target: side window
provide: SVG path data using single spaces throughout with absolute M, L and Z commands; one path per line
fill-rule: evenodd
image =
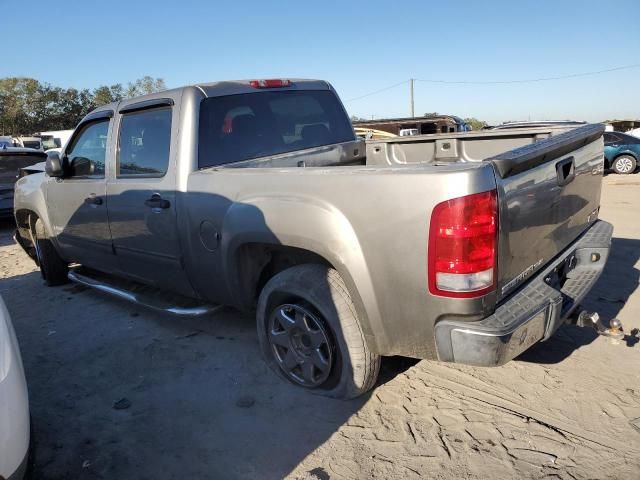
M 604 140 L 606 144 L 617 144 L 624 143 L 622 138 L 620 136 L 613 133 L 612 133 L 607 134 L 604 139 Z M 609 138 L 607 140 L 607 136 L 608 135 Z
M 117 176 L 143 175 L 152 176 L 162 176 L 167 172 L 169 157 L 171 130 L 171 108 L 157 108 L 129 113 L 123 115 L 120 123 Z
M 105 168 L 105 160 L 108 129 L 110 120 L 107 118 L 86 124 L 75 138 L 65 153 L 68 160 L 68 177 L 79 177 L 104 178 Z

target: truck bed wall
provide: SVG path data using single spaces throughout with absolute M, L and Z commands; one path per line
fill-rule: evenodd
M 569 130 L 565 127 L 543 127 L 539 128 L 503 130 L 480 132 L 469 132 L 435 135 L 424 135 L 372 141 L 367 141 L 366 148 L 366 164 L 374 166 L 399 165 L 422 163 L 441 164 L 461 162 L 478 162 L 510 150 L 540 141 Z

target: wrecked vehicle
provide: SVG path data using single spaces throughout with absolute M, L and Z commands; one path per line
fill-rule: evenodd
M 329 396 L 352 399 L 375 385 L 381 356 L 396 355 L 488 366 L 502 365 L 539 341 L 547 340 L 578 306 L 600 274 L 608 256 L 612 226 L 598 219 L 603 163 L 603 125 L 586 125 L 573 129 L 541 128 L 528 130 L 420 135 L 365 142 L 356 138 L 346 112 L 332 87 L 322 80 L 267 80 L 217 82 L 186 87 L 104 105 L 83 118 L 62 153 L 49 154 L 45 172 L 26 175 L 16 185 L 17 241 L 39 266 L 48 286 L 72 280 L 147 306 L 180 315 L 207 314 L 219 304 L 256 312 L 258 336 L 267 363 L 286 380 Z
M 22 170 L 36 163 L 44 163 L 46 156 L 44 152 L 28 148 L 21 148 L 4 146 L 0 146 L 0 218 L 12 217 L 14 210 L 13 200 L 14 194 L 14 185 L 21 174 Z

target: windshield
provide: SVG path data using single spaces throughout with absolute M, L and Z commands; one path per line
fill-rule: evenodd
M 235 162 L 354 140 L 355 136 L 347 116 L 334 93 L 330 91 L 268 91 L 257 93 L 208 98 L 202 102 L 200 110 L 199 153 L 199 167 L 201 168 Z

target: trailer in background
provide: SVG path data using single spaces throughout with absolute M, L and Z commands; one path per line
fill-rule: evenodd
M 415 117 L 380 119 L 368 121 L 356 121 L 352 122 L 354 127 L 358 128 L 384 131 L 399 136 L 431 134 L 463 132 L 471 130 L 462 119 L 456 116 L 442 115 L 437 116 Z

